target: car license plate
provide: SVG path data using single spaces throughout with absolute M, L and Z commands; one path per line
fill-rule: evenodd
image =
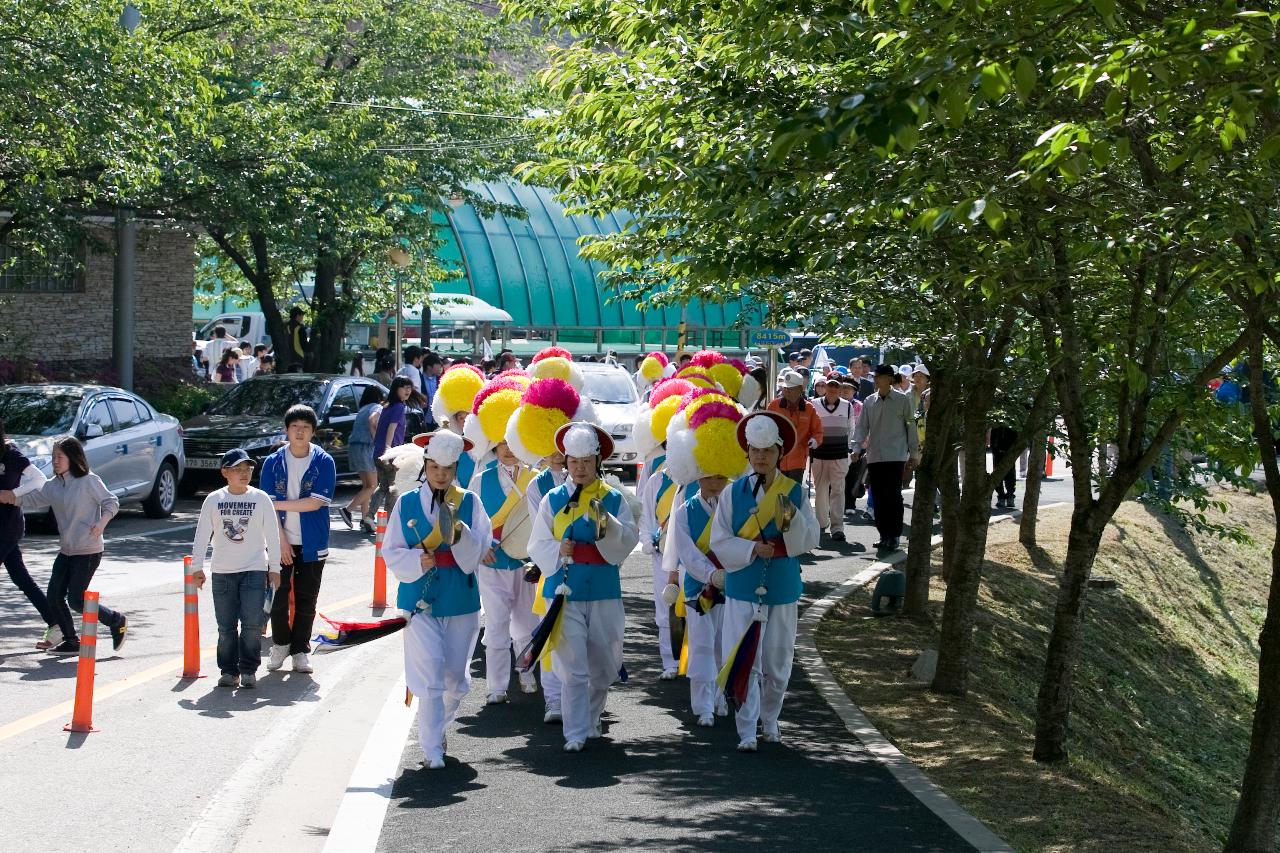
M 217 470 L 220 466 L 220 459 L 214 458 L 188 457 L 186 461 L 188 468 Z

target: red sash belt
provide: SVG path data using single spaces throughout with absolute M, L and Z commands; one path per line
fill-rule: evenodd
M 724 570 L 724 567 L 716 554 L 712 551 L 707 551 L 706 556 L 711 563 L 719 570 Z
M 457 567 L 458 563 L 456 558 L 450 550 L 439 550 L 434 552 L 435 564 L 437 568 Z
M 495 540 L 500 541 L 502 538 L 503 527 L 501 526 L 492 529 L 492 538 Z
M 603 556 L 595 543 L 583 543 L 575 542 L 573 545 L 573 553 L 571 559 L 573 563 L 584 564 L 606 564 L 610 563 Z
M 788 556 L 786 545 L 783 537 L 780 536 L 775 538 L 764 540 L 769 544 L 773 545 L 775 550 L 774 557 L 784 557 Z

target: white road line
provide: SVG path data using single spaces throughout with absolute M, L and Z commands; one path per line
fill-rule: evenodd
M 210 804 L 192 824 L 185 836 L 174 849 L 175 853 L 219 853 L 233 848 L 240 836 L 242 827 L 253 815 L 262 790 L 270 784 L 271 776 L 296 748 L 311 719 L 322 707 L 327 709 L 331 697 L 351 671 L 359 669 L 377 646 L 368 644 L 350 650 L 342 655 L 325 656 L 325 662 L 334 661 L 320 675 L 324 682 L 317 682 L 314 690 L 285 710 L 257 744 L 254 751 L 220 787 L 211 799 Z M 313 702 L 305 700 L 318 696 Z
M 323 853 L 372 853 L 376 849 L 409 731 L 414 718 L 414 711 L 404 704 L 405 684 L 402 676 L 394 684 L 375 723 L 350 778 L 346 791 L 332 822 Z
M 107 537 L 108 544 L 134 540 L 138 539 L 183 532 L 196 529 L 197 523 L 190 523 L 171 526 L 148 532 L 134 534 L 118 537 Z

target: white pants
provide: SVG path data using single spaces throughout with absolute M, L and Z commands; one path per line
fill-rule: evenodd
M 723 662 L 722 632 L 725 607 L 721 604 L 716 606 L 707 614 L 698 613 L 695 606 L 686 606 L 686 628 L 689 648 L 687 674 L 690 681 L 691 708 L 696 717 L 714 713 L 717 686 L 715 681 Z
M 479 613 L 451 617 L 437 617 L 420 614 L 412 616 L 404 633 L 404 648 L 406 684 L 419 701 L 419 733 L 422 750 L 428 760 L 442 757 L 445 729 L 453 720 L 462 699 L 470 689 L 469 666 L 479 631 Z
M 486 651 L 486 671 L 487 693 L 493 694 L 507 691 L 509 687 L 513 644 L 517 654 L 524 649 L 538 623 L 538 618 L 532 611 L 535 588 L 523 579 L 523 569 L 505 570 L 481 566 L 476 570 L 485 622 L 483 640 Z
M 673 670 L 679 665 L 672 646 L 670 619 L 670 607 L 662 599 L 662 591 L 667 585 L 668 573 L 663 566 L 663 556 L 659 553 L 651 554 L 653 577 L 653 594 L 655 618 L 658 634 L 658 645 L 664 670 Z
M 811 462 L 812 477 L 815 490 L 815 512 L 820 528 L 834 531 L 844 531 L 845 499 L 845 479 L 850 466 L 850 459 L 846 456 L 837 460 L 815 459 Z
M 761 636 L 745 703 L 736 711 L 736 724 L 740 740 L 756 739 L 757 723 L 761 722 L 766 732 L 777 732 L 779 718 L 792 667 L 798 618 L 798 604 L 765 606 L 767 620 L 761 627 Z M 724 604 L 722 654 L 727 658 L 750 624 L 756 608 L 755 603 L 729 599 Z
M 625 621 L 623 602 L 619 599 L 566 603 L 562 617 L 560 641 L 552 654 L 553 667 L 561 683 L 561 702 L 565 742 L 586 740 L 597 732 L 610 685 L 616 680 L 623 662 L 623 640 Z

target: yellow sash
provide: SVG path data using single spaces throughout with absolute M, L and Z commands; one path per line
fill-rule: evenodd
M 788 496 L 790 492 L 797 484 L 791 479 L 779 472 L 772 483 L 767 489 L 763 497 L 757 500 L 756 509 L 748 515 L 746 520 L 738 531 L 738 537 L 755 540 L 760 537 L 763 530 L 769 526 L 775 519 L 778 503 L 777 496 Z
M 587 515 L 591 500 L 596 499 L 603 500 L 610 492 L 609 488 L 602 480 L 598 479 L 583 488 L 576 505 L 570 501 L 553 517 L 552 533 L 557 540 L 563 540 L 569 527 L 579 519 Z
M 675 495 L 680 489 L 673 482 L 659 498 L 656 507 L 656 514 L 657 520 L 660 525 L 665 527 L 669 519 L 672 509 Z
M 433 524 L 431 530 L 425 538 L 420 541 L 419 545 L 428 551 L 434 551 L 443 544 L 443 537 L 438 524 Z M 463 492 L 457 485 L 451 485 L 445 495 L 445 501 L 450 507 L 455 518 L 463 497 Z
M 527 469 L 523 469 L 511 491 L 507 493 L 506 497 L 503 503 L 491 519 L 492 527 L 496 529 L 502 527 L 510 515 L 523 500 L 529 485 L 535 475 Z

